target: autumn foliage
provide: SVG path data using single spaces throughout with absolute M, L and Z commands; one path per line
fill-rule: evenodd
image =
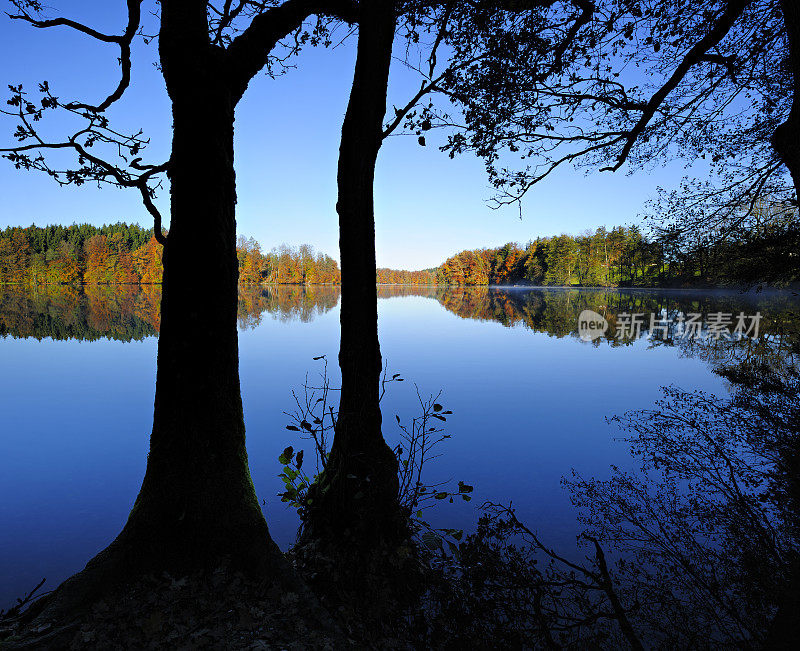
M 603 227 L 576 236 L 564 234 L 531 240 L 525 246 L 510 242 L 500 247 L 463 251 L 447 259 L 436 271 L 432 284 L 461 286 L 468 285 L 513 285 L 605 287 L 659 286 L 680 287 L 729 285 L 747 281 L 746 270 L 763 259 L 772 258 L 773 265 L 788 268 L 792 258 L 785 253 L 789 243 L 782 246 L 770 236 L 722 239 L 710 242 L 700 234 L 674 229 L 656 229 L 652 234 L 645 234 L 636 226 L 607 229 Z M 796 277 L 796 265 L 781 277 L 781 283 Z
M 433 285 L 467 286 L 524 284 L 529 285 L 570 286 L 574 285 L 607 287 L 648 284 L 655 285 L 676 279 L 676 275 L 695 274 L 699 255 L 684 242 L 681 250 L 686 253 L 683 258 L 678 258 L 678 246 L 669 246 L 659 239 L 645 237 L 637 227 L 616 227 L 610 230 L 602 228 L 576 236 L 563 234 L 551 237 L 540 237 L 523 245 L 508 243 L 500 247 L 461 251 L 447 259 L 437 268 L 420 271 L 402 271 L 378 268 L 377 279 L 379 284 Z
M 0 232 L 0 282 L 8 284 L 41 285 L 78 285 L 145 284 L 160 283 L 162 270 L 161 260 L 162 248 L 153 238 L 152 231 L 136 225 L 118 223 L 97 227 L 86 224 L 67 226 L 54 225 L 43 227 L 9 227 Z
M 237 242 L 237 254 L 239 262 L 239 279 L 242 284 L 262 283 L 277 284 L 340 284 L 341 274 L 337 261 L 325 254 L 316 252 L 310 245 L 304 244 L 295 248 L 283 244 L 267 253 L 262 253 L 260 244 L 252 238 L 240 236 Z
M 437 284 L 437 269 L 431 269 L 416 271 L 397 270 L 386 268 L 377 268 L 377 283 L 383 285 L 389 285 L 393 284 L 402 285 L 432 285 Z
M 763 237 L 756 241 L 705 242 L 689 233 L 667 230 L 648 236 L 635 227 L 600 228 L 576 236 L 564 234 L 534 239 L 523 245 L 510 242 L 500 247 L 465 250 L 450 257 L 438 267 L 416 271 L 377 268 L 376 280 L 379 285 L 446 286 L 515 285 L 604 287 L 725 285 L 733 283 L 741 275 L 739 267 L 756 264 L 759 259 L 768 259 L 775 266 L 782 250 L 770 253 L 776 246 Z M 122 223 L 97 227 L 91 225 L 10 227 L 0 232 L 0 284 L 28 285 L 148 285 L 161 283 L 163 247 L 153 238 L 152 229 Z M 294 247 L 283 244 L 265 253 L 257 240 L 240 236 L 236 245 L 240 285 L 282 284 L 293 285 L 339 285 L 342 275 L 336 260 L 306 244 Z
M 9 227 L 0 232 L 0 283 L 18 285 L 87 285 L 160 284 L 163 272 L 162 261 L 163 248 L 153 236 L 153 231 L 133 224 L 118 223 L 99 227 L 89 225 Z M 283 245 L 264 255 L 258 242 L 251 238 L 240 237 L 237 244 L 240 284 L 337 284 L 341 281 L 338 263 L 328 255 L 315 252 L 311 246 L 305 244 L 295 248 Z

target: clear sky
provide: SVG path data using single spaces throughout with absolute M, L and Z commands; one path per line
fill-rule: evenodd
M 452 161 L 435 146 L 442 134 L 429 136 L 427 148 L 418 146 L 415 137 L 391 137 L 381 150 L 375 182 L 378 266 L 413 269 L 435 266 L 457 251 L 567 232 L 638 222 L 645 201 L 656 194 L 656 186 L 674 187 L 685 172 L 682 161 L 628 175 L 624 169 L 614 174 L 564 169 L 531 191 L 524 202 L 522 221 L 516 206 L 494 211 L 485 204 L 491 194 L 481 161 L 467 155 Z M 257 238 L 267 250 L 283 242 L 294 245 L 305 242 L 338 258 L 336 202 L 336 165 L 341 121 L 346 107 L 354 59 L 354 41 L 330 50 L 309 48 L 295 60 L 296 68 L 276 80 L 262 75 L 253 81 L 237 110 L 236 127 L 237 217 L 239 233 Z M 0 81 L 3 85 L 21 83 L 31 90 L 45 78 L 59 98 L 100 101 L 119 79 L 115 47 L 97 43 L 66 28 L 38 29 L 0 17 Z M 99 224 L 118 221 L 152 223 L 134 191 L 80 187 L 60 188 L 44 174 L 17 171 L 4 159 L 0 163 L 2 198 L 0 226 L 84 222 Z M 141 44 L 136 45 L 132 86 L 111 114 L 114 126 L 130 131 L 142 128 L 151 141 L 144 160 L 159 163 L 168 157 L 171 119 L 163 81 L 155 65 L 155 43 Z M 124 0 L 68 0 L 58 3 L 61 13 L 119 34 L 125 23 Z M 404 104 L 412 85 L 410 75 L 397 63 L 393 64 L 389 104 Z M 0 119 L 0 147 L 12 143 L 13 122 Z M 158 203 L 167 214 L 167 191 L 161 191 Z

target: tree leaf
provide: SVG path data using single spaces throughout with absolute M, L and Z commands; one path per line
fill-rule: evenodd
M 437 534 L 433 532 L 428 531 L 423 533 L 421 537 L 423 542 L 427 548 L 433 551 L 437 550 L 442 548 L 442 540 Z

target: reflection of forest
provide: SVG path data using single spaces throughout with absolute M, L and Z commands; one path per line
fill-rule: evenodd
M 578 337 L 578 316 L 584 310 L 592 310 L 602 315 L 609 323 L 608 331 L 592 345 L 624 346 L 631 343 L 631 337 L 616 338 L 621 314 L 643 314 L 642 336 L 648 335 L 650 314 L 666 319 L 673 325 L 650 338 L 649 345 L 677 346 L 687 355 L 704 359 L 716 367 L 746 361 L 768 361 L 773 368 L 791 363 L 800 351 L 800 322 L 797 298 L 787 293 L 745 295 L 735 292 L 724 292 L 527 289 L 523 290 L 476 287 L 440 287 L 378 286 L 378 296 L 383 299 L 412 296 L 435 299 L 447 310 L 463 318 L 497 322 L 508 327 L 517 325 L 556 337 Z M 0 291 L 0 334 L 18 337 L 95 339 L 103 337 L 127 341 L 156 335 L 159 328 L 160 287 L 131 285 L 111 286 L 88 285 L 81 288 L 54 286 L 31 289 L 9 286 Z M 239 325 L 243 330 L 259 326 L 265 314 L 283 322 L 309 322 L 337 306 L 340 294 L 339 287 L 327 285 L 253 285 L 239 288 Z M 758 338 L 744 337 L 740 339 L 686 338 L 676 328 L 678 315 L 701 314 L 704 321 L 712 314 L 720 312 L 733 315 L 762 313 Z
M 266 286 L 244 286 L 239 288 L 239 324 L 241 329 L 251 329 L 259 325 L 265 312 L 274 318 L 283 322 L 299 321 L 305 323 L 313 321 L 316 317 L 326 313 L 338 305 L 340 294 L 339 286 L 325 285 L 270 285 Z
M 518 325 L 556 337 L 578 337 L 578 317 L 583 310 L 593 310 L 608 320 L 608 328 L 604 336 L 594 342 L 595 347 L 604 342 L 612 346 L 629 345 L 633 340 L 628 330 L 625 337 L 617 338 L 617 332 L 622 326 L 620 315 L 641 314 L 642 318 L 641 337 L 652 335 L 649 339 L 650 346 L 677 346 L 688 356 L 701 358 L 716 367 L 745 362 L 764 362 L 774 369 L 796 364 L 800 346 L 800 303 L 793 294 L 782 292 L 755 295 L 732 292 L 584 290 L 511 290 L 482 287 L 452 287 L 448 288 L 421 288 L 418 295 L 435 297 L 446 309 L 463 318 L 498 322 L 508 327 Z M 707 323 L 712 319 L 711 315 L 720 313 L 731 315 L 730 332 L 735 329 L 737 317 L 741 312 L 748 317 L 761 313 L 758 337 L 711 336 L 705 331 L 701 337 L 686 337 L 680 326 L 681 319 L 693 314 L 701 314 L 700 322 Z M 667 326 L 650 332 L 650 314 Z
M 6 286 L 0 290 L 0 335 L 18 338 L 37 338 L 93 340 L 105 338 L 123 341 L 140 340 L 157 334 L 160 323 L 160 286 L 120 285 L 116 286 L 88 285 L 83 287 L 63 286 L 49 286 L 26 289 L 22 287 Z
M 17 338 L 38 338 L 93 340 L 105 338 L 123 341 L 140 340 L 157 334 L 159 330 L 161 288 L 157 285 L 119 285 L 113 286 L 87 285 L 82 287 L 64 286 L 47 286 L 32 288 L 9 286 L 0 288 L 0 336 L 11 336 Z M 256 327 L 265 312 L 282 321 L 297 320 L 307 322 L 335 307 L 338 303 L 339 289 L 329 286 L 274 286 L 266 287 L 250 286 L 239 289 L 239 325 L 244 329 Z

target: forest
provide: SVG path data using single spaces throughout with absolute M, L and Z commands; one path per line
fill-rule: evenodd
M 771 242 L 768 237 L 703 241 L 676 230 L 656 229 L 647 234 L 639 226 L 602 228 L 576 236 L 564 234 L 530 240 L 524 245 L 510 242 L 500 247 L 466 250 L 453 255 L 436 268 L 413 271 L 377 268 L 377 284 L 420 285 L 512 285 L 610 287 L 675 287 L 728 286 L 747 281 L 754 268 L 754 258 L 761 259 L 773 252 L 771 264 L 778 264 L 780 251 L 770 251 Z M 162 250 L 151 229 L 135 224 L 119 223 L 97 227 L 88 224 L 10 227 L 0 232 L 0 283 L 32 285 L 61 284 L 158 284 L 162 275 Z M 293 247 L 283 244 L 265 253 L 256 239 L 239 236 L 236 247 L 240 284 L 340 284 L 342 275 L 336 260 L 306 244 Z M 778 286 L 792 284 L 798 278 L 792 272 L 773 284 Z
M 768 236 L 706 240 L 690 236 L 676 229 L 654 229 L 651 234 L 636 226 L 617 226 L 609 230 L 603 227 L 577 236 L 563 234 L 551 237 L 541 237 L 524 244 L 508 243 L 500 247 L 466 250 L 453 255 L 436 269 L 412 272 L 378 269 L 378 282 L 387 284 L 442 285 L 511 285 L 609 287 L 715 287 L 748 284 L 766 260 L 777 268 L 784 266 L 791 255 L 784 244 L 779 246 Z M 772 282 L 776 287 L 795 283 L 799 279 L 795 270 Z
M 154 237 L 152 228 L 145 229 L 137 224 L 119 223 L 97 227 L 86 224 L 19 227 L 8 227 L 0 232 L 0 283 L 27 285 L 65 284 L 70 285 L 160 284 L 163 272 L 161 244 Z M 314 252 L 313 247 L 304 244 L 294 248 L 282 245 L 265 254 L 254 239 L 240 236 L 236 246 L 240 284 L 266 283 L 283 284 L 334 284 L 340 282 L 340 273 L 337 262 L 328 255 Z

